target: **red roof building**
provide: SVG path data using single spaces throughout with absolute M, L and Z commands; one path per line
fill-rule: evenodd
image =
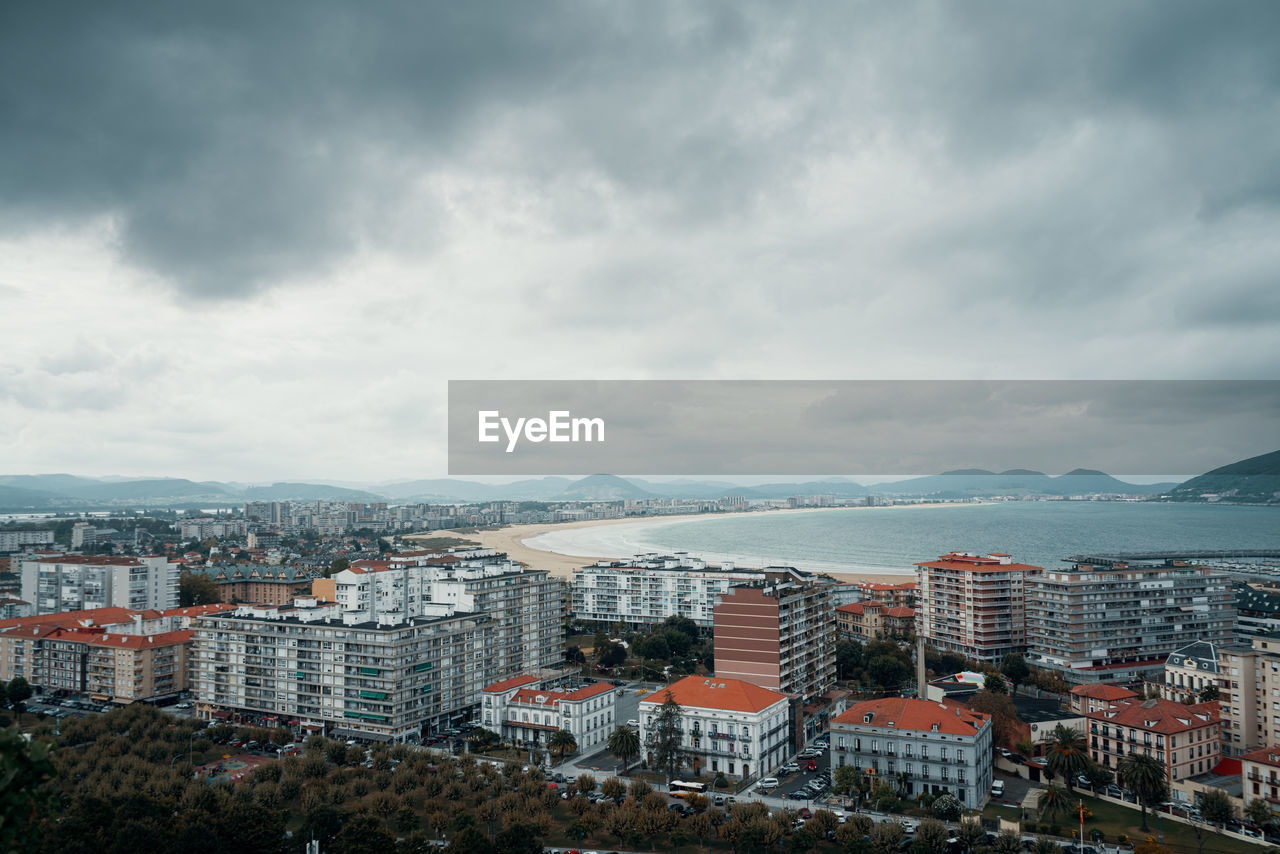
M 1221 722 L 1217 703 L 1187 705 L 1160 698 L 1147 700 L 1117 700 L 1108 708 L 1086 714 L 1090 754 L 1094 761 L 1113 770 L 1124 756 L 1136 753 L 1151 756 L 1166 766 L 1170 784 L 1212 770 L 1221 758 Z
M 940 649 L 958 652 L 971 659 L 998 665 L 1006 654 L 1024 652 L 1026 648 L 1025 612 L 1025 590 L 1027 579 L 1043 572 L 1041 567 L 1016 563 L 1007 554 L 991 554 L 984 556 L 966 552 L 952 552 L 936 560 L 917 564 L 916 631 Z

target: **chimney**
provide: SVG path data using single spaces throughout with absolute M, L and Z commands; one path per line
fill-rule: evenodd
M 925 657 L 925 638 L 921 635 L 917 635 L 916 644 L 916 672 L 918 699 L 927 699 L 927 687 Z

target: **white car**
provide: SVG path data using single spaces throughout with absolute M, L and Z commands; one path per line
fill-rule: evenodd
M 784 773 L 797 773 L 799 770 L 799 766 L 795 763 L 787 763 L 782 766 L 780 770 Z
M 757 784 L 758 788 L 764 788 L 771 789 L 775 788 L 779 785 L 779 781 L 777 778 L 769 777 L 760 780 Z
M 913 834 L 917 831 L 919 826 L 917 821 L 910 819 L 905 819 L 901 821 L 901 825 L 905 833 L 909 834 Z
M 626 721 L 626 726 L 633 728 L 639 728 L 639 721 L 636 719 L 630 719 Z
M 1004 780 L 995 780 L 992 784 L 990 790 L 992 797 L 1002 798 L 1004 793 Z

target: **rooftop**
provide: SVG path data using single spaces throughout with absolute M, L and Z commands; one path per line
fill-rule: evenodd
M 877 727 L 916 732 L 936 732 L 953 735 L 971 736 L 980 731 L 990 720 L 990 716 L 953 703 L 931 701 L 912 698 L 885 698 L 856 703 L 831 723 Z
M 1218 727 L 1220 721 L 1217 702 L 1189 705 L 1159 698 L 1142 701 L 1119 701 L 1109 709 L 1085 713 L 1088 718 L 1162 734 L 1174 734 L 1210 726 Z
M 669 693 L 680 706 L 704 709 L 717 709 L 730 711 L 759 712 L 777 703 L 788 699 L 788 695 L 773 691 L 742 680 L 691 675 L 685 677 L 642 698 L 641 703 L 662 704 Z

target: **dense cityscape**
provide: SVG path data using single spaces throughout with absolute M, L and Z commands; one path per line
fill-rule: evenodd
M 516 503 L 445 507 L 287 501 L 246 503 L 240 510 L 46 518 L 6 524 L 0 607 L 0 672 L 7 712 L 31 741 L 81 747 L 150 732 L 167 747 L 147 747 L 142 766 L 164 754 L 169 790 L 185 802 L 192 781 L 230 798 L 208 816 L 250 805 L 269 813 L 279 838 L 250 844 L 264 850 L 369 850 L 372 841 L 406 850 L 566 850 L 580 846 L 626 848 L 660 839 L 669 848 L 948 852 L 1166 847 L 1229 851 L 1271 839 L 1273 805 L 1280 805 L 1280 725 L 1267 711 L 1280 662 L 1280 592 L 1268 560 L 1210 567 L 1180 555 L 1077 556 L 1054 568 L 1025 564 L 1006 554 L 924 555 L 900 581 L 853 580 L 787 566 L 716 564 L 683 552 L 584 562 L 565 577 L 466 540 L 477 527 L 528 519 Z M 101 809 L 67 786 L 66 750 L 57 750 L 45 773 L 57 772 L 24 832 L 51 851 L 75 846 L 49 810 Z M 631 501 L 558 505 L 548 523 L 652 514 Z M 699 508 L 702 513 L 750 509 L 731 497 Z

